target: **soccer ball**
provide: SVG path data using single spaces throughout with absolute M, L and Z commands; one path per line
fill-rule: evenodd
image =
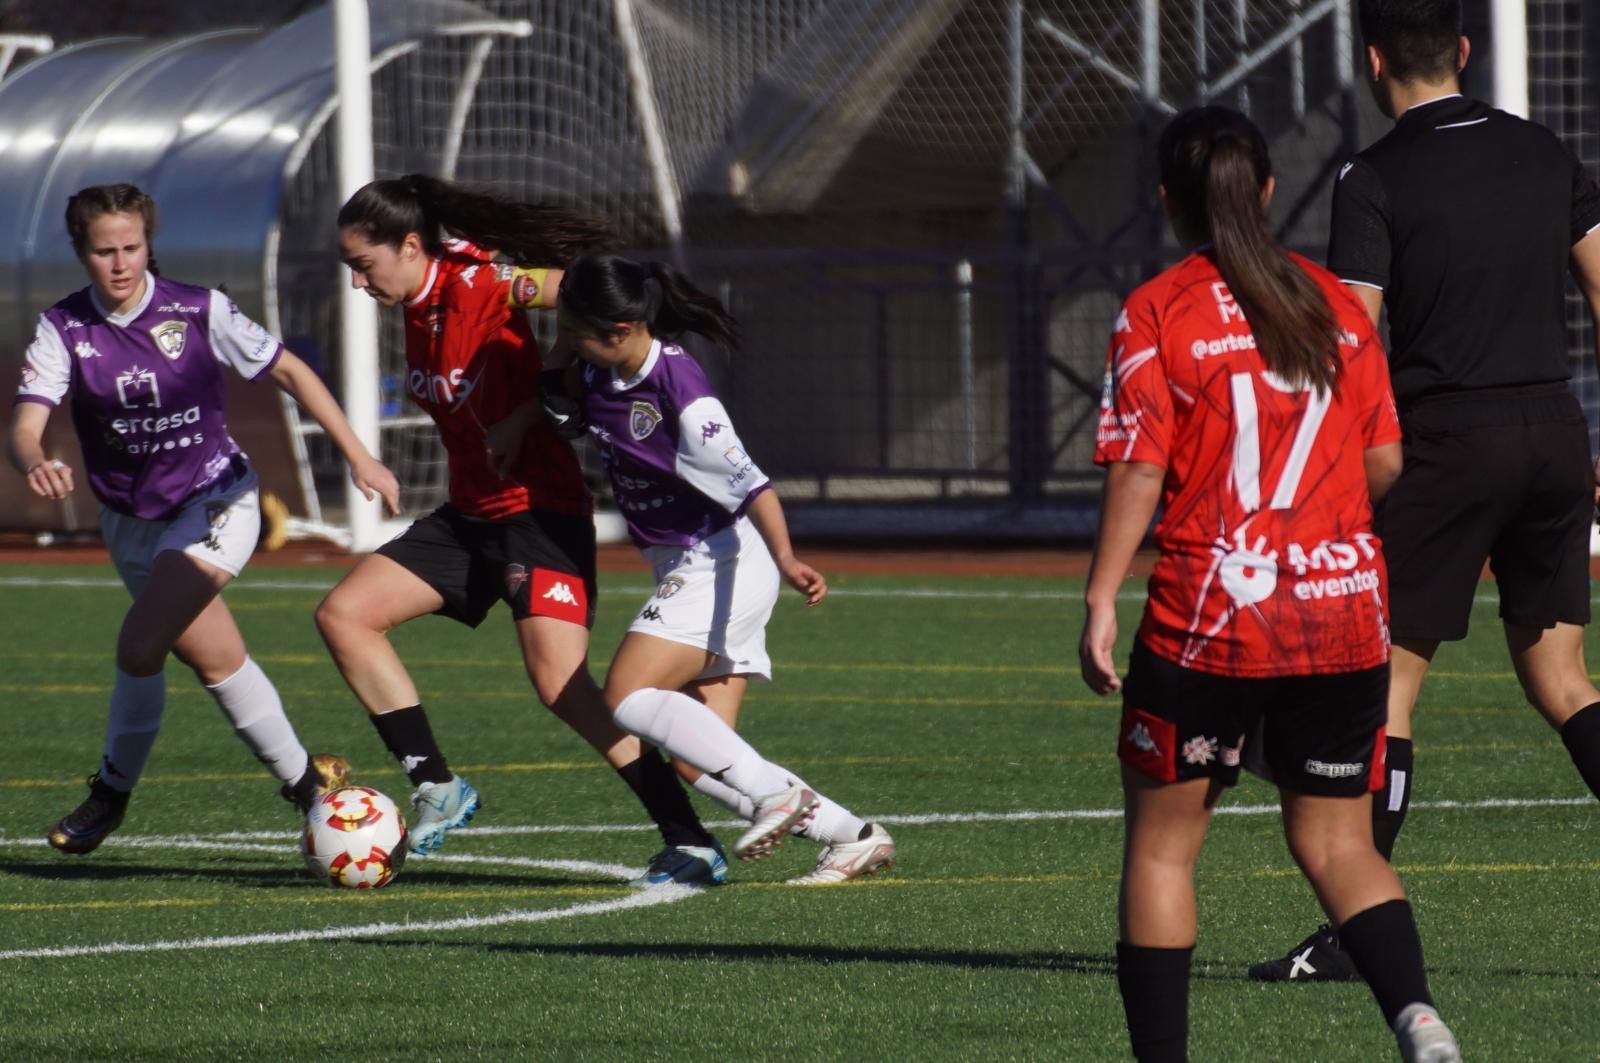
M 347 786 L 324 793 L 307 813 L 304 841 L 304 857 L 310 873 L 332 886 L 359 889 L 375 889 L 387 885 L 402 868 L 407 851 L 407 833 L 404 819 L 394 802 L 381 792 L 362 786 Z

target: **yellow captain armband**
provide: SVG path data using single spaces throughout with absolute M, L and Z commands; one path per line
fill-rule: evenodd
M 549 270 L 545 268 L 511 267 L 507 299 L 511 307 L 524 310 L 552 305 L 550 301 L 544 298 Z

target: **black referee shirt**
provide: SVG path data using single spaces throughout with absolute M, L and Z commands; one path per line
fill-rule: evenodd
M 1571 247 L 1600 222 L 1600 190 L 1551 131 L 1473 100 L 1454 95 L 1411 108 L 1390 132 L 1345 165 L 1335 186 L 1328 266 L 1346 282 L 1383 288 L 1390 326 L 1392 383 L 1400 408 L 1435 394 L 1563 381 L 1569 377 L 1565 329 L 1564 292 Z

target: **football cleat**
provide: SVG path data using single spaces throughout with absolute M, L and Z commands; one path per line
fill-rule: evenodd
M 858 877 L 869 876 L 893 866 L 896 849 L 893 839 L 881 825 L 870 823 L 865 837 L 852 842 L 836 842 L 825 847 L 820 854 L 816 865 L 811 872 L 788 880 L 790 885 L 824 885 L 842 883 Z
M 421 783 L 411 798 L 414 815 L 409 832 L 409 852 L 424 856 L 438 849 L 444 842 L 446 833 L 469 822 L 481 806 L 477 791 L 458 773 L 445 783 Z
M 725 881 L 727 869 L 726 859 L 721 846 L 714 841 L 712 846 L 668 846 L 655 855 L 644 873 L 629 882 L 630 886 L 641 889 L 668 883 L 705 886 L 719 884 Z
M 1459 1063 L 1462 1057 L 1456 1040 L 1435 1009 L 1427 1004 L 1413 1003 L 1402 1010 L 1393 1025 L 1401 1057 L 1404 1063 Z
M 47 840 L 52 847 L 65 853 L 81 855 L 89 853 L 99 846 L 123 821 L 131 792 L 119 791 L 106 784 L 97 771 L 86 780 L 91 793 L 80 805 L 54 825 L 48 833 Z
M 329 791 L 349 785 L 351 770 L 347 759 L 333 754 L 314 754 L 309 757 L 306 770 L 299 779 L 292 783 L 284 785 L 281 791 L 283 798 L 296 805 L 302 815 L 307 813 L 316 800 Z
M 734 853 L 740 859 L 747 862 L 761 859 L 771 853 L 792 829 L 809 821 L 820 802 L 812 790 L 797 783 L 755 801 L 752 823 L 735 844 Z
M 1336 933 L 1328 925 L 1323 925 L 1283 957 L 1254 964 L 1247 971 L 1251 979 L 1261 981 L 1320 982 L 1360 982 L 1362 978 L 1350 956 L 1341 947 Z

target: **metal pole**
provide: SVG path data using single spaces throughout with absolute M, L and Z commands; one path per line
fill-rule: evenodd
M 341 202 L 374 178 L 370 81 L 370 37 L 367 0 L 334 0 L 336 88 L 340 103 L 337 116 L 337 180 Z M 377 304 L 347 283 L 341 285 L 340 310 L 341 402 L 355 434 L 375 456 L 380 454 L 379 417 L 379 324 Z M 347 518 L 352 552 L 367 552 L 380 545 L 380 501 L 369 501 L 346 479 Z
M 1013 502 L 1022 502 L 1036 497 L 1041 486 L 1039 420 L 1038 411 L 1043 400 L 1044 385 L 1041 353 L 1034 333 L 1030 269 L 1030 244 L 1026 192 L 1027 156 L 1025 133 L 1024 1 L 1011 0 L 1007 10 L 1008 110 L 1010 145 L 1004 189 L 1011 244 L 1011 350 L 1008 409 L 1009 486 Z
M 1235 0 L 1234 26 L 1237 54 L 1244 54 L 1248 42 L 1247 31 L 1247 0 Z M 1252 111 L 1249 87 L 1241 80 L 1239 84 L 1238 101 L 1240 110 L 1247 115 Z
M 1291 108 L 1297 122 L 1304 122 L 1306 113 L 1305 58 L 1304 34 L 1296 35 L 1290 46 L 1291 84 Z M 1290 0 L 1291 10 L 1298 14 L 1303 6 L 1303 0 Z
M 1526 0 L 1490 0 L 1491 44 L 1493 52 L 1493 82 L 1494 104 L 1498 108 L 1526 119 L 1529 113 L 1528 58 L 1528 40 Z
M 973 473 L 976 468 L 976 439 L 974 340 L 972 301 L 973 267 L 970 259 L 961 259 L 956 263 L 955 276 L 956 286 L 956 338 L 962 402 L 965 458 L 966 469 Z M 970 479 L 968 489 L 976 489 L 976 480 Z
M 664 129 L 654 94 L 650 69 L 643 48 L 633 0 L 614 0 L 613 8 L 620 41 L 627 63 L 634 106 L 637 114 L 656 193 L 657 202 L 675 262 L 680 268 L 686 264 L 682 226 L 680 189 L 667 150 Z

